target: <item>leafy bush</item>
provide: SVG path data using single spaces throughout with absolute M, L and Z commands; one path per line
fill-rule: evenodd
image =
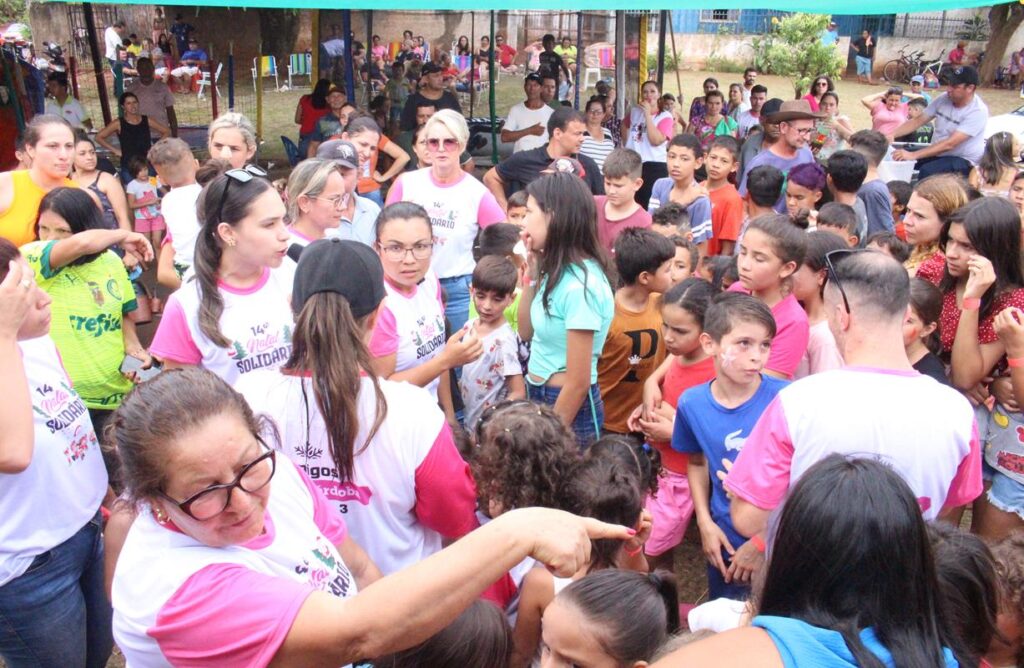
M 774 29 L 772 42 L 765 49 L 772 73 L 792 78 L 795 93 L 797 97 L 802 96 L 815 77 L 822 75 L 838 78 L 845 66 L 845 62 L 834 45 L 822 45 L 821 36 L 827 28 L 831 16 L 797 13 L 778 20 L 771 18 Z
M 957 39 L 973 41 L 988 41 L 989 37 L 988 33 L 989 27 L 989 21 L 979 13 L 973 17 L 963 21 L 961 28 L 956 35 Z

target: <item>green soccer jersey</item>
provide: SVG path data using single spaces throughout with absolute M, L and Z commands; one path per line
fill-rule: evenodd
M 56 241 L 38 241 L 24 245 L 20 251 L 35 271 L 38 285 L 52 297 L 52 321 L 50 334 L 57 346 L 66 370 L 80 396 L 88 408 L 112 410 L 120 405 L 124 396 L 133 386 L 121 373 L 120 369 L 125 353 L 122 328 L 123 315 L 137 308 L 134 290 L 120 258 L 109 249 L 88 263 L 54 268 L 50 264 L 50 252 Z

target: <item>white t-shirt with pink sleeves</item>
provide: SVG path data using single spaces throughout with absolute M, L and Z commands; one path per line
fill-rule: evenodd
M 224 306 L 219 323 L 220 330 L 231 343 L 226 349 L 216 345 L 201 332 L 199 325 L 200 287 L 197 280 L 188 281 L 170 296 L 149 350 L 156 357 L 185 365 L 197 365 L 211 371 L 230 384 L 234 384 L 241 375 L 262 368 L 276 369 L 286 362 L 290 354 L 294 321 L 290 305 L 291 285 L 287 272 L 265 268 L 263 275 L 252 287 L 240 289 L 223 282 L 218 283 Z
M 436 401 L 422 388 L 405 383 L 379 381 L 389 412 L 368 444 L 367 437 L 377 418 L 376 398 L 370 378 L 363 377 L 358 396 L 358 430 L 355 440 L 354 473 L 350 481 L 341 482 L 330 451 L 325 424 L 318 408 L 310 379 L 274 371 L 262 371 L 244 376 L 235 387 L 246 397 L 255 412 L 268 415 L 277 424 L 282 452 L 307 473 L 313 483 L 344 518 L 352 537 L 362 546 L 385 575 L 414 564 L 442 549 L 442 536 L 455 539 L 476 528 L 476 488 L 469 468 L 454 445 L 452 434 Z
M 888 464 L 903 477 L 918 498 L 925 520 L 936 518 L 944 506 L 961 506 L 974 500 L 982 491 L 980 444 L 972 407 L 960 393 L 916 372 L 904 372 L 860 367 L 849 367 L 808 376 L 783 388 L 758 421 L 724 483 L 728 491 L 762 509 L 777 508 L 793 485 L 812 465 L 832 453 L 869 457 Z
M 45 336 L 18 342 L 31 394 L 34 434 L 34 447 L 31 461 L 26 469 L 16 474 L 0 474 L 0 586 L 24 574 L 37 556 L 50 550 L 75 535 L 97 512 L 107 489 L 108 480 L 99 445 L 87 408 L 73 388 L 52 338 Z
M 475 266 L 472 250 L 479 229 L 504 221 L 508 218 L 490 191 L 479 181 L 471 175 L 462 173 L 459 181 L 451 184 L 439 184 L 434 178 L 430 167 L 403 173 L 389 190 L 387 204 L 399 201 L 412 202 L 423 206 L 430 219 L 436 243 L 432 256 L 431 267 L 435 274 L 441 279 L 471 274 Z
M 212 548 L 171 527 L 159 525 L 148 510 L 141 512 L 128 533 L 114 575 L 112 591 L 114 637 L 130 667 L 194 665 L 200 656 L 204 664 L 222 667 L 267 666 L 281 646 L 306 598 L 316 590 L 342 598 L 356 595 L 357 583 L 335 547 L 346 539 L 347 531 L 343 519 L 290 461 L 279 456 L 265 513 L 264 534 L 244 544 Z
M 369 347 L 372 355 L 377 358 L 396 354 L 396 372 L 416 367 L 431 359 L 442 351 L 446 343 L 444 309 L 439 281 L 431 269 L 421 283 L 408 293 L 401 291 L 385 278 L 386 296 L 378 316 Z M 425 387 L 436 399 L 439 378 L 434 380 Z

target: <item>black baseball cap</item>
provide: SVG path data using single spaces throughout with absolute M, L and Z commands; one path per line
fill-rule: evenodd
M 342 166 L 353 169 L 358 168 L 358 155 L 355 146 L 347 141 L 339 139 L 333 139 L 322 143 L 317 147 L 316 158 L 333 160 Z
M 973 66 L 958 66 L 950 70 L 945 74 L 948 85 L 969 85 L 978 86 L 980 82 L 978 72 Z
M 773 98 L 768 100 L 763 104 L 759 113 L 761 118 L 764 118 L 771 114 L 779 112 L 783 103 L 781 99 L 777 98 Z
M 359 242 L 331 238 L 314 241 L 303 250 L 299 258 L 293 284 L 292 301 L 293 311 L 297 314 L 312 295 L 325 292 L 332 292 L 343 296 L 349 303 L 354 318 L 361 318 L 373 312 L 385 297 L 384 275 L 379 256 L 369 247 Z
M 524 82 L 535 82 L 539 84 L 542 83 L 542 79 L 539 73 L 534 72 L 529 74 L 525 76 Z
M 435 62 L 430 61 L 424 64 L 421 68 L 421 75 L 426 75 L 443 72 L 443 70 L 440 65 Z

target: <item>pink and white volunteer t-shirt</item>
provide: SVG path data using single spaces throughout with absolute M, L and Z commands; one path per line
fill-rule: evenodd
M 451 431 L 435 401 L 424 389 L 405 383 L 379 381 L 389 411 L 370 441 L 366 442 L 377 419 L 376 397 L 370 378 L 362 378 L 358 398 L 358 431 L 354 441 L 354 473 L 351 481 L 341 482 L 332 457 L 323 417 L 318 409 L 311 379 L 275 371 L 262 371 L 244 376 L 236 387 L 246 398 L 254 411 L 272 417 L 279 431 L 281 450 L 310 477 L 313 483 L 344 518 L 351 534 L 386 576 L 413 564 L 442 549 L 442 537 L 457 538 L 475 528 L 476 489 L 470 469 L 455 447 Z
M 26 373 L 33 407 L 34 445 L 31 462 L 23 472 L 0 476 L 0 586 L 24 574 L 36 556 L 48 551 L 72 537 L 96 514 L 107 489 L 108 480 L 99 445 L 86 406 L 73 388 L 54 343 L 48 335 L 18 343 Z
M 190 280 L 170 296 L 149 351 L 156 357 L 185 365 L 197 365 L 211 371 L 230 384 L 234 384 L 241 375 L 262 368 L 276 369 L 286 361 L 290 354 L 294 321 L 290 305 L 291 284 L 287 272 L 265 268 L 262 276 L 256 284 L 242 290 L 219 280 L 219 291 L 224 305 L 219 324 L 220 330 L 231 343 L 225 348 L 216 345 L 201 332 L 199 325 L 200 294 L 198 280 Z
M 418 286 L 409 292 L 402 291 L 385 278 L 386 296 L 371 337 L 370 352 L 375 357 L 385 357 L 392 354 L 396 355 L 395 373 L 416 367 L 431 359 L 442 351 L 446 343 L 444 309 L 439 281 L 431 269 Z M 436 398 L 439 378 L 434 380 L 424 387 Z
M 771 510 L 781 503 L 794 483 L 814 464 L 832 453 L 873 458 L 891 466 L 914 490 L 926 521 L 936 518 L 944 506 L 961 506 L 974 500 L 982 491 L 980 444 L 972 407 L 960 393 L 918 373 L 858 367 L 849 367 L 808 376 L 783 388 L 761 416 L 724 483 L 728 491 L 762 509 Z
M 434 273 L 441 279 L 471 274 L 475 266 L 472 250 L 479 229 L 505 221 L 506 215 L 491 193 L 480 181 L 468 174 L 462 173 L 459 181 L 451 184 L 440 184 L 433 178 L 432 169 L 428 167 L 402 174 L 388 192 L 387 204 L 399 201 L 412 202 L 423 206 L 429 216 L 436 242 L 432 257 L 431 266 Z
M 214 665 L 221 667 L 267 666 L 281 646 L 307 597 L 317 590 L 343 599 L 357 594 L 356 581 L 336 549 L 348 536 L 344 521 L 302 473 L 284 457 L 278 458 L 265 515 L 264 534 L 244 544 L 212 548 L 172 527 L 159 525 L 148 510 L 141 512 L 128 533 L 117 563 L 112 589 L 114 637 L 129 666 Z

